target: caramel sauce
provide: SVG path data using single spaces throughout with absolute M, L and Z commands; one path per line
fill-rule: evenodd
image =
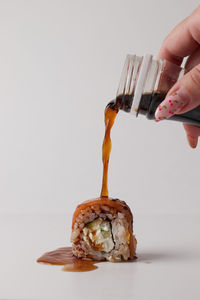
M 94 270 L 98 268 L 95 264 L 101 261 L 87 260 L 79 259 L 73 255 L 72 251 L 72 247 L 63 247 L 43 254 L 38 260 L 37 258 L 37 262 L 42 263 L 54 265 L 64 265 L 63 270 L 62 268 L 63 271 L 74 272 L 81 272 L 90 271 Z
M 113 125 L 118 112 L 118 109 L 114 108 L 116 107 L 113 108 L 108 105 L 105 110 L 105 134 L 102 148 L 102 152 L 103 170 L 102 188 L 101 191 L 101 197 L 108 197 L 108 168 L 109 160 L 111 149 L 111 143 L 110 132 Z
M 95 264 L 101 262 L 99 261 L 79 259 L 73 255 L 71 247 L 63 247 L 46 253 L 41 256 L 36 262 L 49 264 L 54 265 L 64 265 L 63 270 L 70 272 L 81 272 L 90 271 L 94 270 L 98 268 Z M 109 160 L 111 149 L 111 145 L 110 132 L 113 125 L 118 112 L 118 109 L 111 103 L 105 108 L 105 134 L 102 149 L 103 173 L 101 196 L 108 198 L 108 187 L 107 183 L 108 177 L 108 168 Z

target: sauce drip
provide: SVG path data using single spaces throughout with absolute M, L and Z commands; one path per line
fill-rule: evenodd
M 36 262 L 43 263 L 54 265 L 64 265 L 64 266 L 62 270 L 64 271 L 73 272 L 81 272 L 90 271 L 94 270 L 98 268 L 95 264 L 101 261 L 87 260 L 79 259 L 73 255 L 72 251 L 72 247 L 63 247 L 43 254 Z
M 99 261 L 79 259 L 73 255 L 71 247 L 63 247 L 52 251 L 48 252 L 42 255 L 36 262 L 57 265 L 64 265 L 63 270 L 70 272 L 82 272 L 94 270 L 98 268 L 95 264 L 101 262 Z M 110 102 L 105 110 L 105 134 L 102 149 L 103 173 L 101 196 L 108 198 L 108 187 L 107 183 L 108 177 L 108 168 L 109 160 L 111 149 L 111 142 L 110 135 L 111 129 L 113 125 L 118 112 L 118 108 L 114 104 L 114 102 Z
M 112 102 L 106 107 L 105 112 L 105 134 L 102 149 L 103 172 L 102 185 L 101 193 L 101 197 L 108 197 L 108 168 L 109 160 L 111 149 L 111 140 L 110 135 L 111 129 L 113 125 L 118 112 L 118 108 L 112 107 Z

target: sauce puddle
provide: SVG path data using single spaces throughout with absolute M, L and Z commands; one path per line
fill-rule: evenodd
M 81 272 L 90 271 L 94 270 L 98 268 L 95 264 L 100 262 L 101 261 L 87 260 L 79 259 L 73 255 L 72 251 L 72 247 L 63 247 L 43 254 L 38 260 L 37 258 L 37 262 L 42 263 L 54 265 L 64 265 L 63 270 L 62 268 L 63 271 L 74 272 Z
M 73 255 L 71 247 L 63 247 L 43 254 L 36 262 L 49 264 L 54 265 L 64 265 L 62 271 L 75 272 L 81 272 L 90 271 L 94 270 L 98 268 L 95 264 L 101 262 L 99 261 L 79 259 Z M 108 177 L 108 168 L 109 160 L 111 149 L 111 140 L 110 135 L 111 129 L 115 121 L 116 115 L 117 117 L 118 109 L 111 103 L 105 108 L 105 134 L 102 149 L 103 173 L 102 184 L 101 197 L 108 198 L 108 183 L 107 185 Z

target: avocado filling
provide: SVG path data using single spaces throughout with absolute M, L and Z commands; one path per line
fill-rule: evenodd
M 96 251 L 101 251 L 110 252 L 114 247 L 114 243 L 112 235 L 111 223 L 107 220 L 103 220 L 102 218 L 98 218 L 93 221 L 87 224 L 86 225 L 83 230 L 83 238 L 85 242 L 89 245 Z

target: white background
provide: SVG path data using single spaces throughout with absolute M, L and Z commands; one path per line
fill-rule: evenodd
M 65 299 L 81 300 L 97 299 L 178 300 L 199 300 L 200 291 L 199 282 L 200 252 L 200 214 L 199 184 L 200 157 L 199 148 L 192 150 L 187 144 L 182 125 L 171 121 L 156 123 L 141 116 L 136 119 L 132 116 L 123 112 L 119 113 L 112 134 L 113 147 L 111 154 L 109 174 L 109 187 L 110 195 L 125 200 L 133 210 L 134 218 L 134 231 L 138 241 L 137 254 L 138 258 L 134 263 L 120 264 L 102 263 L 95 272 L 79 273 L 61 272 L 61 266 L 48 266 L 36 263 L 36 259 L 46 251 L 70 244 L 71 216 L 77 204 L 87 199 L 100 196 L 102 173 L 101 150 L 104 132 L 104 109 L 108 102 L 115 97 L 126 53 L 141 55 L 151 53 L 156 56 L 164 38 L 175 25 L 190 13 L 200 2 L 192 0 L 145 0 L 100 0 L 49 0 L 26 0 L 0 1 L 0 236 L 1 240 L 0 299 L 60 300 Z
M 84 200 L 99 196 L 101 187 L 102 168 L 101 157 L 101 147 L 104 133 L 103 112 L 108 101 L 115 97 L 124 60 L 127 53 L 142 55 L 146 53 L 157 55 L 163 39 L 176 24 L 189 14 L 200 2 L 192 0 L 145 1 L 121 0 L 47 1 L 1 1 L 0 6 L 0 179 L 0 213 L 73 213 L 76 205 Z M 193 150 L 187 145 L 184 131 L 181 124 L 167 121 L 159 124 L 147 120 L 142 116 L 136 119 L 128 114 L 120 111 L 112 133 L 113 146 L 110 160 L 109 181 L 110 196 L 117 197 L 126 201 L 134 210 L 134 214 L 145 213 L 200 213 L 199 187 L 200 159 L 199 149 Z

